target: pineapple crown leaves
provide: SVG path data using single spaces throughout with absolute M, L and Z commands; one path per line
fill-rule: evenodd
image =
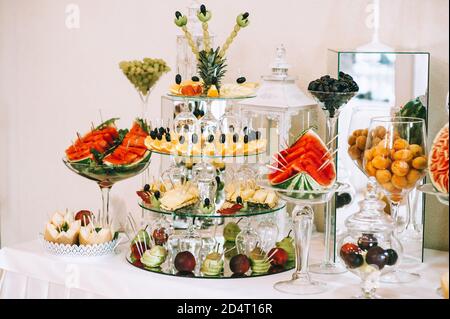
M 207 87 L 208 87 L 214 84 L 219 88 L 220 86 L 221 80 L 225 74 L 227 65 L 225 64 L 226 60 L 225 58 L 219 55 L 220 47 L 215 50 L 211 49 L 210 51 L 201 50 L 203 51 L 199 52 L 198 67 L 199 74 L 202 79 Z

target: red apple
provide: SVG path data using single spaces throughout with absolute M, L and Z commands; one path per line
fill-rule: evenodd
M 284 266 L 287 262 L 289 257 L 287 251 L 282 248 L 272 248 L 267 255 L 270 260 L 272 266 Z
M 90 218 L 92 221 L 93 217 L 94 217 L 92 212 L 88 210 L 81 210 L 75 214 L 75 220 L 78 221 L 78 220 L 81 221 L 81 225 L 83 226 L 87 226 L 90 222 Z
M 247 256 L 242 254 L 238 254 L 231 258 L 230 263 L 230 270 L 235 274 L 244 274 L 249 270 L 251 265 L 249 260 Z
M 180 272 L 192 272 L 195 268 L 196 264 L 195 257 L 189 251 L 185 251 L 177 254 L 175 258 L 174 264 L 176 269 Z

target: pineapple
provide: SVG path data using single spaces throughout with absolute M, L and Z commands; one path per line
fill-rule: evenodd
M 203 50 L 199 52 L 198 65 L 198 72 L 204 83 L 204 88 L 203 92 L 208 92 L 211 86 L 215 85 L 220 92 L 220 88 L 221 80 L 226 72 L 226 59 L 219 55 L 220 47 L 215 50 L 211 49 L 210 51 Z

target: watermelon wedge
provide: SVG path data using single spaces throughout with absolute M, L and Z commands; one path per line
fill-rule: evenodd
M 275 155 L 276 163 L 271 165 L 277 169 L 268 175 L 268 179 L 273 186 L 287 190 L 304 191 L 311 191 L 328 189 L 333 186 L 336 180 L 336 171 L 334 162 L 329 151 L 324 143 L 313 129 L 311 128 L 304 131 L 292 145 L 288 148 Z
M 68 160 L 80 164 L 87 164 L 94 159 L 94 155 L 92 149 L 101 154 L 105 152 L 114 145 L 115 140 L 119 137 L 119 133 L 114 125 L 116 118 L 106 121 L 83 136 L 78 136 L 77 140 L 65 151 Z
M 137 119 L 128 133 L 124 137 L 121 143 L 115 148 L 113 152 L 106 156 L 103 161 L 106 165 L 121 166 L 124 168 L 131 168 L 137 164 L 148 160 L 151 154 L 151 152 L 146 147 L 144 142 L 147 136 L 149 136 L 149 131 L 148 127 L 144 121 Z

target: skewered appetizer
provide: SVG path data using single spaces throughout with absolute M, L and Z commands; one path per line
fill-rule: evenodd
M 226 156 L 247 155 L 260 154 L 266 150 L 267 140 L 261 137 L 261 132 L 257 131 L 249 131 L 248 134 L 229 133 L 225 134 L 223 133 L 209 134 L 185 133 L 183 132 L 177 133 L 169 131 L 165 128 L 155 128 L 145 140 L 145 145 L 149 150 L 167 154 L 171 154 L 183 156 Z
M 176 80 L 176 84 L 171 87 L 171 93 L 176 95 L 193 96 L 199 95 L 213 98 L 224 97 L 222 90 L 222 79 L 226 72 L 226 60 L 225 56 L 228 49 L 240 30 L 248 26 L 250 22 L 248 12 L 237 15 L 236 23 L 230 35 L 222 46 L 215 49 L 211 48 L 211 43 L 208 23 L 212 17 L 211 11 L 207 10 L 206 5 L 201 5 L 197 17 L 202 24 L 204 50 L 200 51 L 191 34 L 187 27 L 188 18 L 177 10 L 175 14 L 175 24 L 182 29 L 190 47 L 197 60 L 198 76 L 194 76 L 191 81 L 182 82 L 181 76 L 177 75 Z M 228 89 L 228 94 L 236 95 L 249 93 L 252 88 L 251 86 L 242 86 L 242 88 L 232 90 Z M 245 82 L 245 78 L 239 78 L 237 82 L 240 85 Z
M 167 250 L 163 247 L 158 245 L 156 245 L 152 247 L 152 248 L 145 251 L 140 259 L 140 262 L 145 266 L 151 268 L 157 268 L 161 266 L 164 262 L 165 261 L 168 254 Z
M 81 220 L 73 220 L 73 215 L 69 213 L 56 212 L 51 219 L 46 225 L 44 233 L 44 240 L 55 243 L 60 244 L 76 245 L 78 242 L 78 238 L 81 226 Z
M 216 251 L 213 252 L 208 254 L 205 258 L 201 266 L 201 271 L 204 275 L 209 276 L 216 276 L 220 275 L 223 271 L 224 266 L 223 255 Z

